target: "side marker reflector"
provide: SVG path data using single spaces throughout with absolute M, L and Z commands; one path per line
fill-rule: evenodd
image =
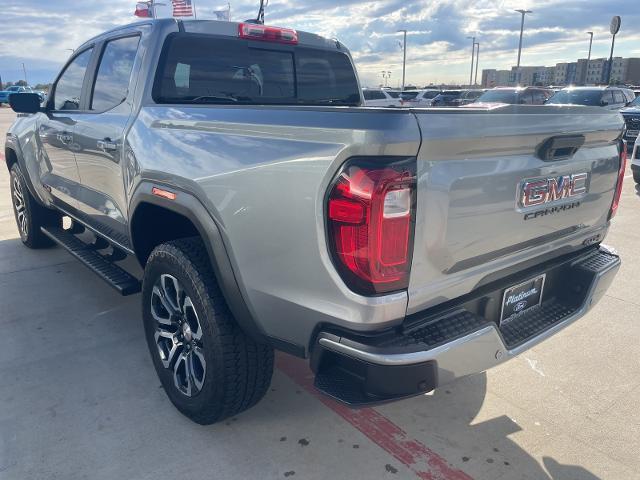
M 152 190 L 152 194 L 157 196 L 160 197 L 171 200 L 175 200 L 177 196 L 177 194 L 176 193 L 161 189 L 157 187 L 153 187 Z

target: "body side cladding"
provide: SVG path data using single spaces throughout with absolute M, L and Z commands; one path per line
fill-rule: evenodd
M 270 344 L 278 349 L 301 357 L 305 357 L 305 348 L 282 340 L 269 337 L 255 320 L 248 308 L 235 275 L 226 247 L 217 224 L 198 199 L 191 194 L 157 182 L 152 183 L 145 181 L 139 185 L 132 196 L 129 212 L 129 227 L 131 242 L 135 245 L 132 228 L 135 213 L 139 206 L 146 203 L 171 211 L 186 218 L 195 226 L 203 240 L 217 281 L 231 311 L 242 330 L 257 341 Z M 168 189 L 177 193 L 175 200 L 171 200 L 153 195 L 152 190 L 154 186 Z M 139 258 L 140 264 L 145 263 Z

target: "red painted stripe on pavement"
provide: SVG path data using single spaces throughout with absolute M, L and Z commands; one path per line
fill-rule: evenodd
M 276 358 L 276 367 L 314 396 L 384 450 L 416 474 L 418 478 L 425 480 L 473 480 L 467 474 L 454 468 L 443 458 L 420 442 L 411 438 L 397 425 L 373 408 L 352 409 L 320 393 L 313 385 L 313 374 L 305 361 L 283 354 L 278 354 Z

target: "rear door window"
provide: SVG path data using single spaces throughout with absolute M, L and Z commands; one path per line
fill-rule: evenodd
M 532 91 L 533 100 L 533 104 L 536 105 L 540 105 L 544 104 L 547 99 L 547 96 L 546 96 L 544 91 L 538 90 L 534 90 L 536 91 Z
M 359 105 L 360 93 L 352 64 L 348 56 L 343 52 L 303 47 L 292 47 L 282 48 L 278 45 L 254 45 L 258 42 L 234 39 L 223 39 L 209 35 L 182 33 L 169 36 L 166 41 L 152 93 L 157 103 L 195 103 L 309 105 Z
M 614 92 L 613 90 L 614 99 L 614 103 L 619 104 L 627 104 L 626 99 L 623 93 L 619 90 L 615 90 Z
M 614 99 L 611 91 L 605 91 L 602 96 L 602 105 L 610 105 L 614 103 Z
M 139 42 L 139 35 L 112 40 L 106 43 L 98 69 L 91 104 L 91 110 L 104 111 L 111 109 L 123 102 L 127 97 L 130 78 Z

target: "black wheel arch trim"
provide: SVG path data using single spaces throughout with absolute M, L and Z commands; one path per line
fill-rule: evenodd
M 135 245 L 132 228 L 135 213 L 140 205 L 146 203 L 169 210 L 186 218 L 195 226 L 204 241 L 213 271 L 229 308 L 243 331 L 257 341 L 265 343 L 271 343 L 261 326 L 255 320 L 248 307 L 232 266 L 230 258 L 218 225 L 200 201 L 192 194 L 176 188 L 175 186 L 165 185 L 159 182 L 142 181 L 136 189 L 131 198 L 129 210 L 129 235 L 135 251 Z M 152 194 L 152 187 L 160 187 L 177 193 L 176 198 L 171 200 Z
M 44 207 L 51 208 L 44 203 L 37 191 L 28 173 L 19 143 L 13 134 L 6 136 L 5 150 L 4 152 L 6 165 L 9 171 L 11 167 L 9 164 L 8 152 L 11 151 L 16 158 L 16 161 L 21 170 L 29 192 L 38 204 Z

